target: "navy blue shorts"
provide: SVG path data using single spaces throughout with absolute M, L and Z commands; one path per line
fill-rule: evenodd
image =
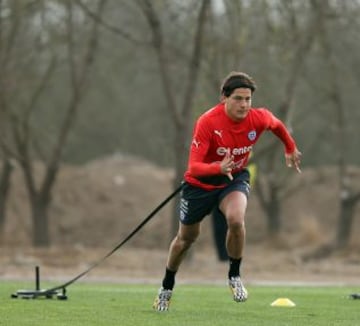
M 230 182 L 223 188 L 209 191 L 198 187 L 193 186 L 185 182 L 181 192 L 180 207 L 180 221 L 182 224 L 189 225 L 201 222 L 205 216 L 210 214 L 214 207 L 218 206 L 222 199 L 231 192 L 235 191 L 239 191 L 243 193 L 248 197 L 250 193 L 250 186 L 249 182 L 250 176 L 248 169 L 244 169 Z

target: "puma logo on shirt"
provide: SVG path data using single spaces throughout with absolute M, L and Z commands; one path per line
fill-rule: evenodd
M 222 137 L 222 130 L 214 130 L 214 133 L 220 137 L 221 139 Z

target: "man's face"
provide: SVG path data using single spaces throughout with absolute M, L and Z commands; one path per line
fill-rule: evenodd
M 229 97 L 223 97 L 223 101 L 225 104 L 225 110 L 227 114 L 232 120 L 236 121 L 240 121 L 246 117 L 251 107 L 252 91 L 248 88 L 236 88 L 233 92 Z

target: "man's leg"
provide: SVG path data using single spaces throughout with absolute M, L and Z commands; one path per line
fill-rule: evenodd
M 242 257 L 245 243 L 245 237 L 246 233 L 245 228 L 245 215 L 247 204 L 247 198 L 245 194 L 239 191 L 233 191 L 224 197 L 220 204 L 220 209 L 224 215 L 226 219 L 228 225 L 228 229 L 226 239 L 226 245 L 229 257 L 236 259 L 240 259 Z
M 191 246 L 195 241 L 199 235 L 200 231 L 200 223 L 189 225 L 185 225 L 179 222 L 179 228 L 178 232 L 176 236 L 171 243 L 168 256 L 167 264 L 167 268 L 173 271 L 177 271 L 186 253 Z
M 185 225 L 180 223 L 178 232 L 176 236 L 171 243 L 168 256 L 166 267 L 165 275 L 163 280 L 162 285 L 156 298 L 153 306 L 155 310 L 162 311 L 166 311 L 168 310 L 172 293 L 175 283 L 175 275 L 179 268 L 182 261 L 191 245 L 197 238 L 200 232 L 200 223 L 189 225 Z
M 245 215 L 247 204 L 247 198 L 245 194 L 239 191 L 233 191 L 226 195 L 221 202 L 219 207 L 227 220 L 228 228 L 226 239 L 226 245 L 230 263 L 228 275 L 230 287 L 233 293 L 234 300 L 239 302 L 247 300 L 247 292 L 240 279 L 240 268 L 245 242 L 246 231 L 245 228 Z

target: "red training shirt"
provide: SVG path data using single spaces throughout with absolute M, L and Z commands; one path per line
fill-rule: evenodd
M 185 181 L 192 185 L 197 186 L 206 190 L 211 190 L 224 187 L 225 184 L 216 186 L 204 183 L 196 178 L 199 177 L 221 175 L 220 163 L 229 149 L 234 158 L 235 167 L 231 173 L 235 173 L 246 167 L 252 149 L 255 144 L 264 130 L 269 130 L 279 137 L 284 144 L 286 153 L 291 153 L 295 150 L 296 146 L 295 142 L 287 130 L 284 124 L 265 108 L 251 108 L 246 116 L 242 121 L 238 122 L 233 121 L 226 113 L 224 104 L 220 103 L 200 116 L 197 121 L 194 127 L 193 136 L 189 156 L 188 168 L 184 175 Z

